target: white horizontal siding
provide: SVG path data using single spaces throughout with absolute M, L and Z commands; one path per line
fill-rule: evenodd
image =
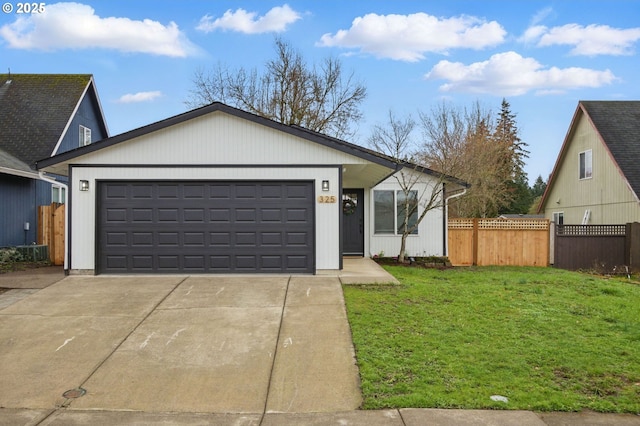
M 241 167 L 237 168 L 161 167 L 148 168 L 138 167 L 74 167 L 72 175 L 73 181 L 71 199 L 71 269 L 76 270 L 95 270 L 96 246 L 95 237 L 96 233 L 97 181 L 102 180 L 274 180 L 300 180 L 315 181 L 315 195 L 334 195 L 338 200 L 338 185 L 340 169 L 336 167 L 280 168 L 269 168 Z M 316 270 L 339 270 L 340 255 L 339 250 L 340 245 L 339 222 L 341 212 L 340 203 L 315 203 Z M 89 180 L 90 190 L 84 193 L 78 190 L 80 180 Z M 330 180 L 331 191 L 323 192 L 321 188 L 321 180 Z

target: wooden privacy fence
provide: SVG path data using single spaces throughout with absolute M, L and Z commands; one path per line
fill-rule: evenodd
M 639 242 L 637 236 L 640 223 L 622 225 L 557 225 L 554 240 L 554 249 L 555 255 L 554 266 L 563 269 L 576 270 L 581 269 L 605 272 L 613 272 L 617 267 L 626 266 L 633 266 L 637 261 L 637 246 Z M 636 257 L 635 263 L 631 257 Z
M 65 237 L 65 204 L 52 203 L 51 205 L 38 206 L 38 231 L 37 240 L 38 244 L 48 246 L 49 258 L 53 265 L 64 265 Z
M 545 219 L 449 219 L 448 226 L 449 259 L 454 266 L 465 266 L 478 265 L 549 266 L 550 235 L 549 221 Z

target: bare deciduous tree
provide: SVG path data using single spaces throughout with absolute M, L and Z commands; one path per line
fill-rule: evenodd
M 408 236 L 417 231 L 418 227 L 429 211 L 443 207 L 443 192 L 446 175 L 442 173 L 437 173 L 415 163 L 417 157 L 416 144 L 412 136 L 416 123 L 410 115 L 403 119 L 397 117 L 390 110 L 387 122 L 383 125 L 375 125 L 369 138 L 369 144 L 376 150 L 392 158 L 398 165 L 399 171 L 393 176 L 398 183 L 401 190 L 396 200 L 397 231 L 401 236 L 401 243 L 397 262 L 404 263 L 406 256 L 406 241 Z
M 195 72 L 193 80 L 194 87 L 190 93 L 190 98 L 184 103 L 193 108 L 219 101 L 270 119 L 289 125 L 298 125 L 307 129 L 339 138 L 351 137 L 355 132 L 351 127 L 362 118 L 360 106 L 366 95 L 366 88 L 356 80 L 353 74 L 344 74 L 341 61 L 328 57 L 318 66 L 309 66 L 299 52 L 288 43 L 277 37 L 275 41 L 276 57 L 265 64 L 265 72 L 259 73 L 257 69 L 249 70 L 242 68 L 232 71 L 220 64 L 209 73 L 201 69 Z

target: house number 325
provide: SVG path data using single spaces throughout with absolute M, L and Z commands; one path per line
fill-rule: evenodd
M 336 196 L 318 196 L 318 202 L 321 203 L 336 203 L 337 199 Z

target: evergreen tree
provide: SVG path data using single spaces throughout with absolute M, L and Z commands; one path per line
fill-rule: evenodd
M 527 144 L 519 138 L 519 131 L 515 120 L 516 116 L 511 112 L 510 104 L 503 98 L 500 113 L 498 117 L 493 135 L 493 143 L 498 144 L 504 148 L 500 151 L 504 153 L 505 157 L 500 159 L 499 163 L 503 178 L 510 190 L 499 213 L 523 214 L 527 213 L 533 200 L 528 185 L 528 180 L 527 175 L 524 169 L 525 160 L 530 152 L 526 150 Z
M 526 176 L 526 172 L 524 171 L 525 161 L 529 153 L 526 148 L 528 145 L 519 138 L 519 131 L 515 120 L 516 116 L 510 111 L 510 105 L 506 99 L 502 99 L 501 110 L 495 128 L 493 136 L 495 143 L 501 143 L 506 145 L 509 158 L 503 159 L 511 167 L 511 180 L 515 180 L 522 176 Z
M 537 214 L 539 205 L 541 201 L 547 186 L 546 182 L 543 180 L 541 175 L 539 175 L 530 190 L 533 201 L 531 206 L 529 210 L 529 214 Z
M 543 195 L 546 189 L 547 184 L 544 181 L 541 175 L 539 175 L 534 183 L 534 184 L 531 189 L 531 193 L 534 198 L 539 197 Z
M 510 194 L 511 202 L 500 211 L 500 214 L 528 214 L 534 199 L 525 174 L 520 176 L 512 181 L 508 183 Z

